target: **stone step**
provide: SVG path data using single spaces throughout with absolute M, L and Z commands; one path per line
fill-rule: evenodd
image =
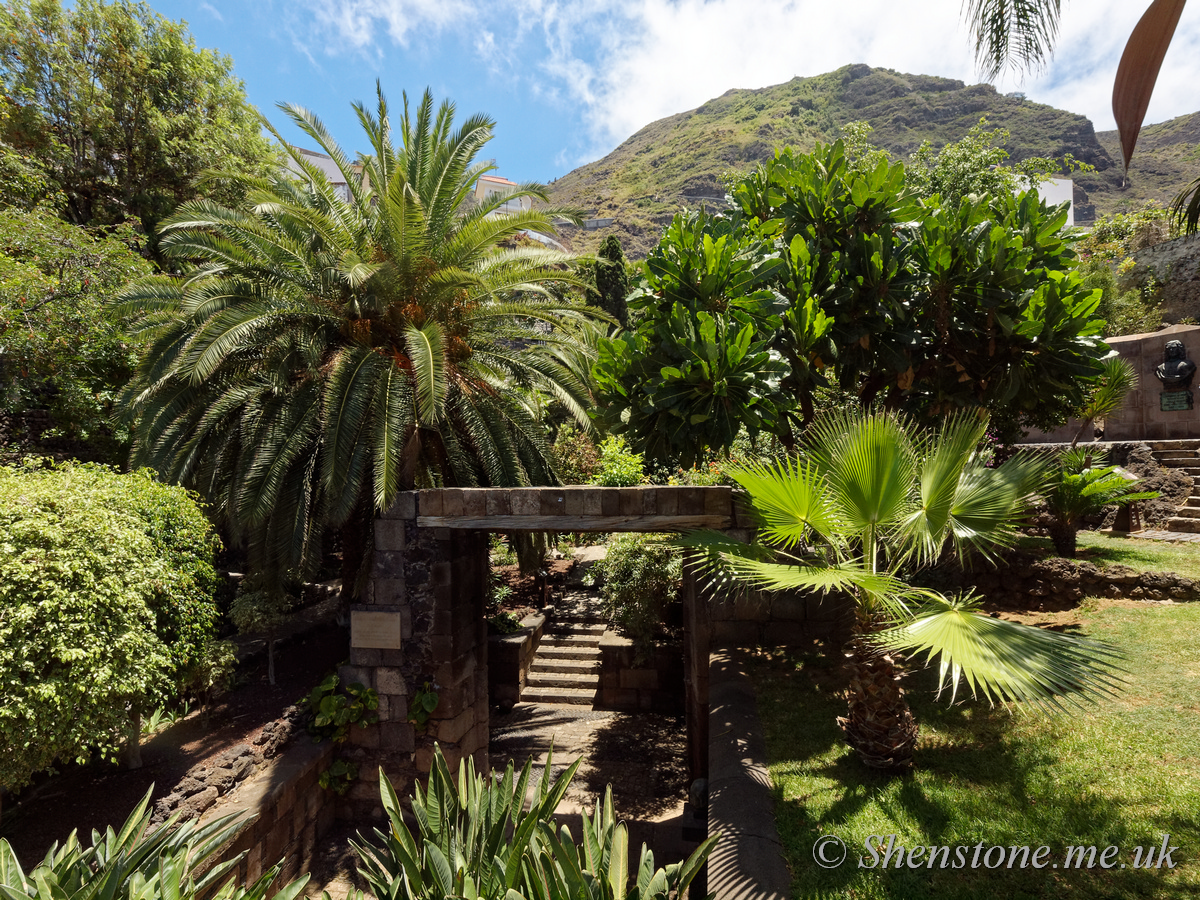
M 544 635 L 539 646 L 566 647 L 598 647 L 602 633 L 593 635 L 587 634 L 550 634 Z
M 1185 502 L 1185 507 L 1195 507 L 1200 508 L 1200 495 L 1192 494 Z
M 535 659 L 545 658 L 551 660 L 583 660 L 599 662 L 601 655 L 598 646 L 592 647 L 581 645 L 574 645 L 558 646 L 550 644 L 544 637 L 537 650 Z
M 1168 440 L 1147 441 L 1147 443 L 1155 453 L 1163 451 L 1180 450 L 1196 450 L 1200 449 L 1200 440 L 1196 439 L 1174 439 Z
M 548 688 L 528 687 L 521 693 L 521 702 L 540 703 L 557 703 L 592 706 L 596 699 L 597 691 L 592 689 Z
M 564 659 L 542 658 L 540 654 L 532 663 L 529 671 L 531 675 L 535 673 L 554 673 L 571 674 L 583 676 L 592 675 L 599 672 L 599 655 L 592 659 Z M 1196 512 L 1200 516 L 1200 509 Z
M 560 635 L 576 635 L 599 636 L 603 634 L 607 626 L 603 623 L 559 622 L 552 622 L 547 626 L 546 633 Z
M 1200 519 L 1200 506 L 1189 506 L 1191 505 L 1180 508 L 1176 513 L 1176 517 L 1191 519 Z
M 1191 457 L 1178 459 L 1168 459 L 1160 460 L 1161 465 L 1166 468 L 1179 469 L 1194 474 L 1193 470 L 1200 468 L 1200 458 L 1191 455 Z
M 588 674 L 571 674 L 536 672 L 531 668 L 526 686 L 536 688 L 575 689 L 590 689 L 595 690 L 599 683 L 599 672 Z
M 1168 530 L 1173 531 L 1189 533 L 1200 533 L 1200 519 L 1175 517 L 1168 520 L 1167 524 Z
M 1168 460 L 1189 459 L 1197 459 L 1197 453 L 1193 450 L 1166 450 L 1162 451 L 1155 451 L 1154 455 L 1160 462 L 1164 462 Z

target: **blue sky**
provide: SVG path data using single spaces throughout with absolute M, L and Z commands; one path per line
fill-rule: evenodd
M 731 88 L 758 88 L 860 62 L 910 72 L 978 81 L 966 32 L 959 21 L 961 0 L 593 0 L 258 0 L 149 0 L 164 17 L 187 20 L 198 45 L 230 54 L 252 102 L 282 126 L 276 101 L 298 102 L 319 115 L 348 152 L 362 149 L 350 101 L 373 102 L 376 78 L 396 108 L 404 90 L 416 101 L 426 87 L 456 103 L 459 117 L 483 111 L 497 120 L 496 135 L 485 154 L 496 159 L 499 173 L 515 180 L 549 181 L 607 153 L 638 129 L 659 118 L 696 107 Z M 1123 44 L 1147 3 L 1124 0 L 1067 0 L 1056 57 L 1043 73 L 998 81 L 999 90 L 1024 90 L 1029 98 L 1090 116 L 1099 131 L 1113 126 L 1109 107 L 1112 81 Z M 1164 63 L 1147 121 L 1155 122 L 1200 109 L 1200 9 L 1185 9 L 1172 49 Z M 285 136 L 309 147 L 313 143 L 284 127 Z

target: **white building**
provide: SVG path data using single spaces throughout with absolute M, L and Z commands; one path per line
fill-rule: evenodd
M 1073 179 L 1056 177 L 1040 183 L 1038 187 L 1040 198 L 1047 204 L 1053 206 L 1068 202 L 1068 216 L 1065 227 L 1071 228 L 1075 226 L 1073 199 Z

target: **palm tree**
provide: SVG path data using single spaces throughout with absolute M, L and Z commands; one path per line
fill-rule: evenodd
M 161 225 L 163 251 L 184 273 L 143 280 L 126 292 L 124 311 L 137 313 L 155 338 L 123 400 L 135 421 L 132 466 L 148 465 L 203 494 L 233 533 L 246 540 L 252 565 L 269 586 L 316 559 L 323 527 L 342 527 L 345 577 L 360 575 L 361 546 L 374 513 L 389 508 L 399 491 L 419 486 L 547 484 L 556 480 L 543 431 L 526 400 L 529 392 L 545 392 L 587 426 L 588 391 L 574 345 L 589 341 L 595 310 L 567 298 L 573 257 L 558 250 L 502 246 L 528 230 L 553 233 L 552 218 L 576 213 L 551 207 L 499 215 L 497 207 L 513 197 L 546 198 L 544 187 L 524 183 L 511 195 L 471 205 L 472 186 L 491 166 L 474 160 L 492 134 L 493 120 L 475 114 L 455 130 L 453 104 L 435 105 L 429 92 L 394 125 L 381 90 L 375 112 L 355 104 L 371 152 L 353 163 L 313 114 L 295 105 L 280 108 L 332 158 L 349 190 L 342 198 L 324 174 L 289 147 L 300 176 L 284 171 L 267 180 L 246 179 L 247 207 L 233 210 L 203 199 L 186 204 Z
M 1153 499 L 1159 496 L 1157 491 L 1139 492 L 1132 490 L 1137 478 L 1121 471 L 1115 466 L 1105 466 L 1106 456 L 1088 449 L 1073 447 L 1061 454 L 1055 465 L 1050 484 L 1045 492 L 1046 505 L 1052 519 L 1049 532 L 1056 551 L 1061 557 L 1074 558 L 1076 551 L 1076 540 L 1079 524 L 1085 517 L 1098 514 L 1107 506 L 1127 504 L 1138 500 Z
M 1099 382 L 1081 413 L 1082 422 L 1070 445 L 1073 449 L 1087 429 L 1098 419 L 1102 421 L 1119 411 L 1129 393 L 1137 388 L 1139 380 L 1136 370 L 1131 362 L 1114 355 L 1102 360 L 1103 371 Z
M 996 78 L 1009 64 L 1019 68 L 1036 68 L 1044 65 L 1053 50 L 1063 0 L 966 0 L 962 10 L 974 35 L 977 60 L 989 79 Z M 1172 39 L 1186 0 L 1153 0 L 1130 36 L 1116 73 L 1113 96 L 1113 111 L 1121 140 L 1125 169 L 1129 166 L 1162 62 Z M 1188 234 L 1200 230 L 1200 182 L 1199 178 L 1176 196 L 1172 209 Z
M 1106 669 L 1114 651 L 1098 642 L 985 616 L 971 597 L 948 598 L 905 579 L 950 552 L 963 559 L 971 550 L 986 555 L 1012 541 L 1015 524 L 1043 480 L 1041 461 L 1019 455 L 997 468 L 988 468 L 976 450 L 988 422 L 962 416 L 948 419 L 937 432 L 917 432 L 894 414 L 856 416 L 842 413 L 820 418 L 808 431 L 800 458 L 731 468 L 728 473 L 745 489 L 759 521 L 758 543 L 748 545 L 714 533 L 697 533 L 683 539 L 684 545 L 707 551 L 709 564 L 739 583 L 766 590 L 840 591 L 853 599 L 854 629 L 846 651 L 850 672 L 849 713 L 839 720 L 848 742 L 870 767 L 899 771 L 910 766 L 918 730 L 900 684 L 902 653 L 912 662 L 939 656 L 941 685 L 953 700 L 961 682 L 991 701 L 1023 701 L 1042 706 L 1111 690 L 1114 680 Z

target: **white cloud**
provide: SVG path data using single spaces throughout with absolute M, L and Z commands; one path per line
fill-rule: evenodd
M 419 0 L 309 0 L 311 12 L 335 39 L 325 42 L 328 49 L 362 51 L 379 57 L 388 43 L 408 49 L 416 32 L 429 44 L 443 31 L 458 30 L 467 33 L 479 59 L 494 75 L 501 69 L 525 82 L 523 89 L 534 102 L 557 106 L 569 120 L 580 121 L 562 158 L 594 159 L 655 119 L 694 108 L 732 88 L 758 88 L 856 63 L 977 81 L 970 38 L 961 20 L 962 0 L 753 0 Z M 1121 48 L 1146 4 L 1107 0 L 1065 4 L 1058 52 L 1046 72 L 1024 78 L 1008 75 L 997 84 L 999 90 L 1023 89 L 1032 98 L 1090 116 L 1099 131 L 1113 126 L 1109 108 L 1112 82 Z M 1157 121 L 1200 109 L 1200 11 L 1187 9 L 1159 80 L 1147 121 Z
M 199 7 L 202 10 L 206 11 L 218 21 L 223 23 L 225 21 L 222 15 L 214 6 L 207 2 L 202 2 Z
M 477 14 L 471 0 L 310 0 L 309 7 L 316 22 L 333 33 L 325 48 L 329 51 L 378 49 L 384 35 L 402 47 L 410 46 L 410 33 L 420 28 L 429 38 L 442 30 L 468 21 Z

